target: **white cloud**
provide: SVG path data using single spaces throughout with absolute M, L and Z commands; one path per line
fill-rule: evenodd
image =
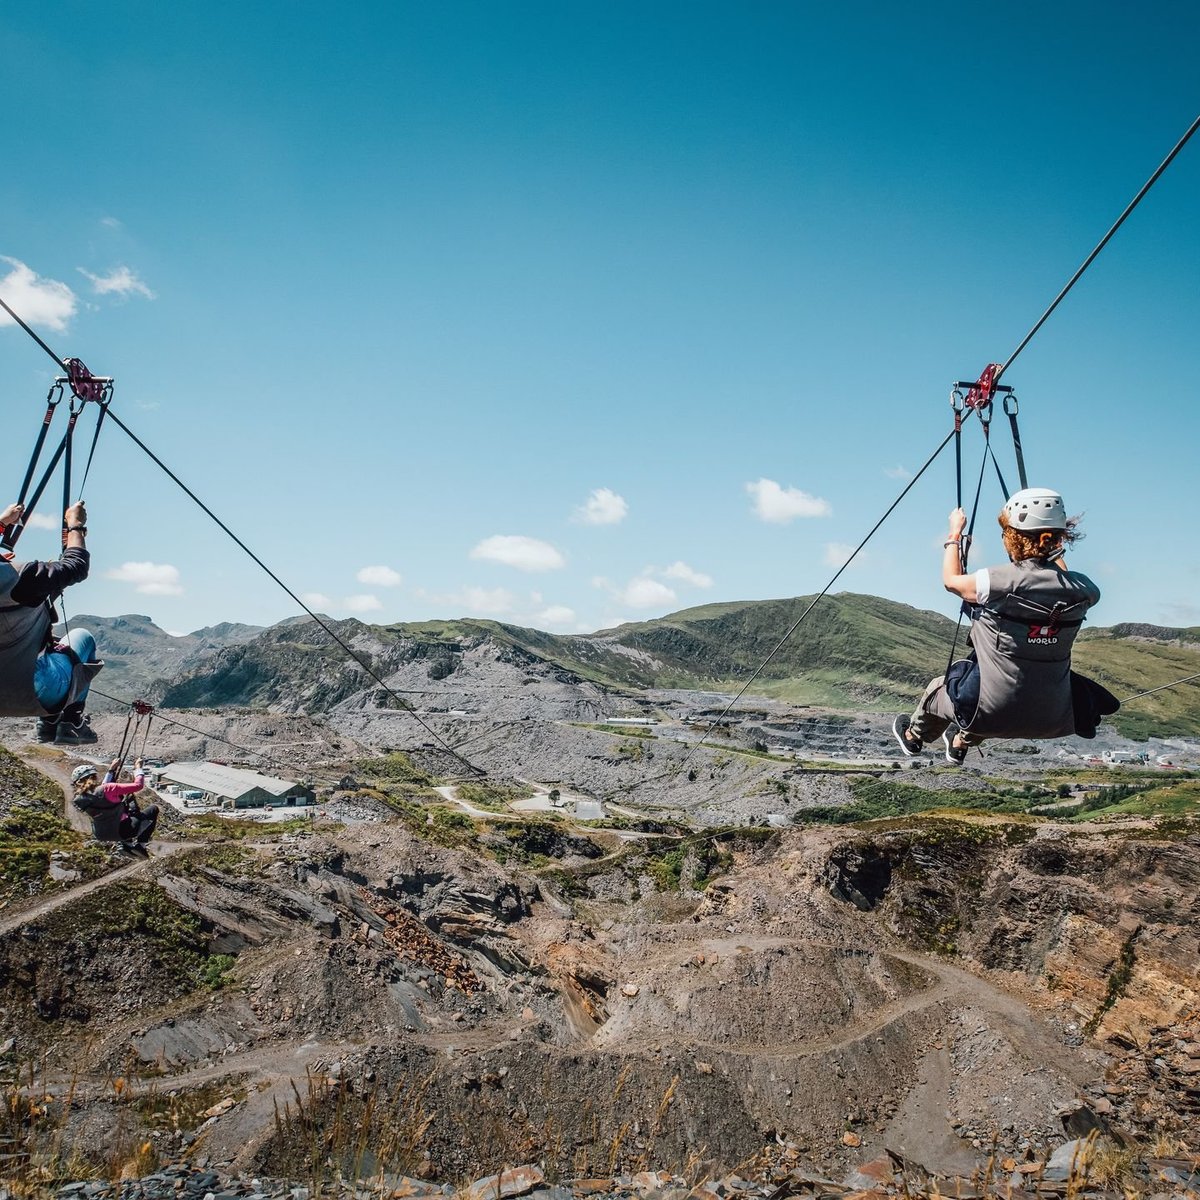
M 841 568 L 847 561 L 856 547 L 846 543 L 832 542 L 826 544 L 824 548 L 824 561 L 826 565 Z M 868 556 L 865 552 L 860 552 L 854 560 L 853 566 L 859 566 L 867 560 Z
M 184 590 L 180 583 L 180 572 L 175 566 L 166 564 L 157 564 L 150 562 L 126 562 L 119 567 L 108 570 L 104 576 L 112 580 L 133 584 L 136 592 L 147 595 L 174 596 L 183 594 Z
M 710 588 L 714 582 L 711 576 L 695 570 L 682 561 L 677 561 L 665 569 L 662 573 L 665 578 L 676 579 L 699 588 Z
M 336 607 L 334 600 L 322 593 L 316 592 L 306 592 L 301 594 L 301 599 L 310 609 L 318 611 L 327 611 L 332 608 Z
M 558 569 L 565 565 L 565 558 L 555 547 L 546 542 L 530 537 L 515 535 L 495 535 L 479 542 L 470 552 L 469 558 L 497 562 L 527 572 L 537 572 Z
M 613 600 L 627 608 L 640 609 L 671 606 L 677 602 L 677 597 L 672 588 L 652 577 L 653 568 L 647 568 L 642 574 L 632 579 L 623 586 L 616 586 L 603 576 L 594 576 L 591 582 L 593 587 L 609 593 Z
M 787 523 L 796 518 L 826 517 L 832 515 L 832 508 L 828 501 L 792 487 L 784 488 L 773 480 L 761 478 L 745 485 L 745 489 L 754 499 L 753 511 L 762 521 L 774 523 Z
M 615 525 L 624 519 L 628 511 L 628 504 L 624 498 L 607 487 L 592 490 L 585 504 L 575 509 L 572 519 L 579 523 L 594 525 Z
M 462 589 L 455 599 L 470 612 L 496 614 L 507 614 L 513 611 L 515 598 L 511 592 L 504 588 L 489 589 L 475 586 L 469 586 Z
M 101 218 L 99 223 L 103 226 L 110 229 L 117 230 L 122 228 L 122 223 L 118 218 L 111 216 L 106 216 Z
M 884 468 L 884 474 L 889 478 L 897 480 L 908 480 L 912 478 L 912 473 L 906 468 L 901 465 L 897 465 L 893 467 Z
M 533 619 L 537 627 L 542 628 L 554 626 L 566 626 L 574 624 L 577 618 L 574 609 L 564 605 L 551 605 L 535 615 Z
M 358 582 L 372 586 L 388 588 L 400 586 L 402 579 L 402 575 L 386 565 L 365 566 L 357 572 L 356 577 Z
M 340 607 L 350 612 L 363 613 L 378 611 L 383 608 L 382 602 L 374 594 L 357 594 L 346 597 L 342 602 Z
M 34 513 L 25 520 L 28 527 L 46 530 L 54 530 L 61 529 L 62 525 L 61 518 L 51 517 L 42 513 Z
M 124 297 L 136 294 L 152 300 L 156 298 L 156 294 L 128 267 L 123 265 L 113 269 L 103 276 L 96 275 L 83 268 L 76 269 L 91 282 L 94 293 L 98 295 L 113 295 Z
M 517 598 L 511 591 L 502 587 L 491 589 L 475 586 L 466 586 L 453 593 L 432 592 L 422 587 L 414 587 L 413 592 L 418 599 L 427 601 L 442 610 L 465 611 L 496 616 L 513 613 Z
M 676 594 L 671 588 L 656 580 L 644 577 L 630 581 L 626 586 L 615 593 L 617 599 L 628 608 L 643 609 L 667 606 L 676 602 Z
M 31 326 L 40 326 L 62 333 L 77 309 L 77 297 L 65 283 L 40 277 L 25 264 L 11 257 L 0 256 L 0 261 L 10 264 L 11 271 L 0 280 L 0 294 L 19 316 Z M 0 326 L 13 323 L 7 313 L 0 309 Z

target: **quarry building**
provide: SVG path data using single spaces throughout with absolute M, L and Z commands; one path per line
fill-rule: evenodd
M 312 787 L 301 783 L 263 775 L 248 770 L 205 761 L 173 763 L 157 772 L 161 785 L 173 784 L 188 798 L 205 804 L 234 809 L 262 807 L 286 807 L 312 805 L 316 799 Z M 188 793 L 201 793 L 194 796 Z

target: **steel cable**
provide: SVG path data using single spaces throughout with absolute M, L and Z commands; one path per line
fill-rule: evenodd
M 994 376 L 993 383 L 997 383 L 1039 330 L 1120 227 L 1200 126 L 1200 116 L 1196 117 L 1188 129 L 1131 201 L 1116 221 L 1088 256 Z
M 184 482 L 112 411 L 110 406 L 108 412 L 110 419 L 232 540 L 342 649 L 345 654 L 361 667 L 368 677 L 402 705 L 401 710 L 418 723 L 439 745 L 443 750 L 478 775 L 486 775 L 485 771 L 457 753 L 449 743 L 406 704 L 399 694 L 395 692 L 365 660 L 361 657 L 273 571 Z

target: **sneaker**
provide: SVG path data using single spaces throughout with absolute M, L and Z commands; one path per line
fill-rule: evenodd
M 942 735 L 945 748 L 945 759 L 953 765 L 962 766 L 967 755 L 969 746 L 955 747 L 954 739 L 958 731 L 953 727 L 949 727 Z
M 150 853 L 147 847 L 141 843 L 135 843 L 130 846 L 130 852 L 143 858 L 150 858 Z
M 88 717 L 84 715 L 75 720 L 66 719 L 58 722 L 57 729 L 56 742 L 60 744 L 73 744 L 96 743 L 98 739 L 96 733 L 91 729 Z
M 125 841 L 118 842 L 119 849 L 123 852 L 130 855 L 136 856 L 137 850 L 137 845 L 135 842 Z
M 56 740 L 59 724 L 58 720 L 53 718 L 38 718 L 35 729 L 35 739 L 40 743 L 50 743 Z
M 897 716 L 894 720 L 892 728 L 893 733 L 904 754 L 908 757 L 917 757 L 923 751 L 923 743 L 919 738 L 911 737 L 908 732 L 910 724 L 910 718 L 903 714 Z

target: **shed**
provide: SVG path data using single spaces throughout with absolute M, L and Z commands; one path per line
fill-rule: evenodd
M 159 771 L 160 778 L 185 789 L 202 791 L 208 803 L 231 808 L 312 805 L 316 799 L 313 789 L 305 784 L 263 775 L 249 770 L 203 761 L 174 763 Z

